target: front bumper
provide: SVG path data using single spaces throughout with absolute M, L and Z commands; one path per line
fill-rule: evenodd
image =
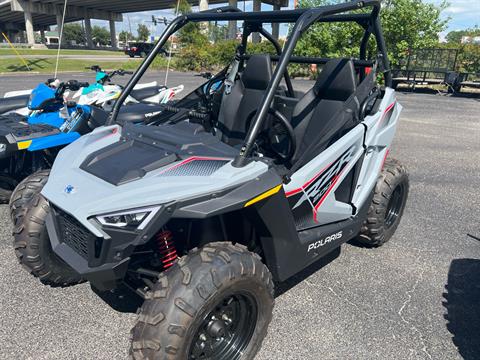
M 115 288 L 120 281 L 124 278 L 130 261 L 130 256 L 134 248 L 134 244 L 138 234 L 123 232 L 121 236 L 116 237 L 114 242 L 112 237 L 108 236 L 103 237 L 97 237 L 93 234 L 72 216 L 51 204 L 50 211 L 46 219 L 46 225 L 52 248 L 55 254 L 82 276 L 100 290 L 107 290 Z

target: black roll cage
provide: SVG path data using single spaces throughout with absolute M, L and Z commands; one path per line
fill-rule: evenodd
M 385 80 L 385 85 L 390 87 L 392 83 L 391 71 L 379 16 L 380 8 L 380 0 L 355 0 L 350 2 L 326 6 L 291 10 L 252 12 L 243 12 L 237 8 L 228 6 L 180 16 L 174 19 L 166 28 L 152 50 L 139 67 L 125 87 L 115 104 L 107 124 L 111 125 L 115 123 L 121 107 L 126 99 L 163 47 L 171 35 L 190 22 L 244 20 L 244 30 L 241 44 L 237 49 L 237 55 L 241 58 L 247 58 L 245 52 L 247 45 L 248 35 L 252 32 L 258 32 L 273 44 L 277 52 L 278 56 L 272 56 L 272 60 L 277 62 L 271 81 L 267 88 L 259 109 L 256 114 L 239 154 L 233 162 L 233 166 L 241 167 L 247 164 L 257 136 L 261 130 L 276 92 L 282 78 L 285 78 L 288 93 L 293 94 L 293 90 L 286 66 L 291 62 L 325 64 L 329 59 L 291 56 L 302 33 L 315 23 L 322 22 L 355 22 L 363 27 L 365 31 L 360 44 L 360 59 L 354 61 L 355 65 L 362 67 L 372 66 L 373 61 L 367 61 L 367 48 L 369 37 L 374 34 Z M 275 39 L 262 27 L 262 23 L 295 23 L 283 50 Z M 371 13 L 347 13 L 364 8 L 371 8 Z

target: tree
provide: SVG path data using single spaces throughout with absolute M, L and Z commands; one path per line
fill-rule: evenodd
M 110 38 L 110 33 L 106 28 L 96 25 L 92 27 L 92 37 L 94 42 L 100 45 L 104 46 L 109 44 L 111 39 Z
M 138 40 L 141 41 L 147 41 L 150 35 L 150 32 L 147 26 L 143 24 L 139 24 L 137 30 L 138 36 Z
M 453 43 L 460 44 L 463 36 L 468 36 L 472 37 L 476 36 L 480 36 L 480 28 L 477 24 L 474 28 L 471 28 L 463 30 L 451 31 L 446 35 L 446 39 L 448 43 Z
M 427 3 L 422 0 L 384 0 L 382 4 L 381 21 L 389 57 L 393 65 L 397 65 L 408 55 L 408 49 L 416 49 L 436 46 L 438 42 L 438 34 L 446 28 L 447 20 L 442 20 L 440 16 L 447 4 L 443 2 L 438 5 Z M 297 46 L 296 52 L 300 55 L 333 57 L 338 56 L 358 56 L 360 40 L 364 29 L 350 23 L 326 23 L 313 25 L 301 38 Z M 299 0 L 299 7 L 309 7 L 344 2 L 340 0 L 334 1 L 322 0 Z
M 74 42 L 77 44 L 84 44 L 86 41 L 86 39 L 84 31 L 82 27 L 79 23 L 74 23 L 70 24 L 65 24 L 63 30 L 63 37 L 65 41 L 70 42 Z
M 121 31 L 119 34 L 119 41 L 124 43 L 126 44 L 127 42 L 134 41 L 135 39 L 135 37 L 129 32 L 125 31 Z
M 228 37 L 228 26 L 226 25 L 221 25 L 215 22 L 210 22 L 208 28 L 208 33 L 210 41 L 215 42 L 226 40 Z
M 386 0 L 383 4 L 383 10 L 381 15 L 385 38 L 390 59 L 394 65 L 398 65 L 401 61 L 406 56 L 408 49 L 419 49 L 433 47 L 437 46 L 439 39 L 439 33 L 445 30 L 448 22 L 448 20 L 441 19 L 441 13 L 447 6 L 446 0 L 437 5 L 419 0 Z
M 189 22 L 179 30 L 179 38 L 181 46 L 196 46 L 200 47 L 206 45 L 208 42 L 207 33 L 203 32 L 199 23 Z M 191 7 L 187 0 L 179 0 L 179 14 L 185 15 L 192 12 Z

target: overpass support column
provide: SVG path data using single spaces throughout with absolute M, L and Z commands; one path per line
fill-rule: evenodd
M 237 21 L 231 20 L 228 25 L 228 38 L 231 39 L 236 39 L 237 29 Z M 238 1 L 236 0 L 229 0 L 229 6 L 235 7 L 235 9 L 238 5 Z
M 91 21 L 89 17 L 85 17 L 84 20 L 85 31 L 86 43 L 88 49 L 93 49 L 94 47 L 92 36 L 92 32 Z
M 272 23 L 272 36 L 276 39 L 278 40 L 279 36 L 279 23 Z M 274 3 L 273 8 L 273 10 L 281 10 L 281 8 L 279 4 L 278 3 Z
M 258 12 L 261 11 L 261 0 L 253 0 L 253 10 L 254 12 Z M 257 32 L 256 32 L 252 34 L 252 39 L 253 43 L 259 43 L 260 41 L 260 34 Z
M 199 0 L 199 11 L 201 11 L 208 10 L 209 8 L 209 4 L 208 0 Z
M 45 31 L 46 30 L 42 29 L 40 30 L 41 42 L 41 43 L 45 45 L 46 43 Z
M 59 37 L 61 37 L 61 33 L 63 20 L 63 16 L 61 12 L 60 11 L 56 13 L 57 30 L 58 34 L 60 47 L 62 45 L 63 39 L 63 33 L 62 35 L 62 39 Z
M 199 11 L 204 11 L 209 9 L 209 1 L 207 0 L 199 0 Z M 200 25 L 201 31 L 208 34 L 209 28 L 209 23 L 207 22 L 201 22 Z
M 33 23 L 32 14 L 30 11 L 26 10 L 24 13 L 25 25 L 27 37 L 27 41 L 29 46 L 34 46 L 35 44 L 35 36 L 33 28 Z
M 112 48 L 116 50 L 118 49 L 117 45 L 116 32 L 115 26 L 115 22 L 114 20 L 110 20 L 110 28 L 111 44 Z

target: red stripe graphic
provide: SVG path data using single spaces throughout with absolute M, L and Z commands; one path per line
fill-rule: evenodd
M 314 181 L 320 176 L 322 175 L 325 170 L 333 164 L 333 161 L 326 166 L 312 178 L 305 183 L 299 188 L 289 191 L 286 193 L 286 197 L 289 197 L 298 193 L 302 191 L 309 185 Z
M 317 221 L 317 212 L 319 208 L 322 204 L 335 185 L 338 181 L 344 171 L 347 166 L 346 164 L 344 168 L 339 174 L 338 173 L 335 177 L 332 182 L 330 186 L 322 197 L 316 205 L 315 204 L 314 211 L 314 219 L 316 223 Z
M 382 123 L 386 116 L 389 112 L 394 107 L 396 103 L 396 101 L 394 102 L 387 107 L 382 116 L 379 122 L 379 124 Z

